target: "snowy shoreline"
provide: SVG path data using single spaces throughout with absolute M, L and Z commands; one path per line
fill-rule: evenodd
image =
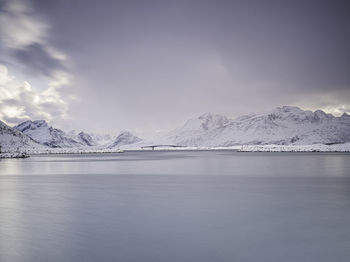
M 322 144 L 308 145 L 245 145 L 241 147 L 238 151 L 241 152 L 332 152 L 337 153 L 341 152 L 348 153 L 350 152 L 350 143 L 345 143 L 347 144 L 342 144 L 326 145 Z
M 155 148 L 154 150 L 150 149 L 140 149 L 132 146 L 132 145 L 121 147 L 121 149 L 128 151 L 134 150 L 141 151 L 165 151 L 163 150 L 170 151 L 181 151 L 190 150 L 197 151 L 214 150 L 212 151 L 219 150 L 233 150 L 239 152 L 350 152 L 350 143 L 345 143 L 343 144 L 338 144 L 328 145 L 322 144 L 300 145 L 278 145 L 274 144 L 260 145 L 241 145 L 231 146 L 223 147 L 225 146 L 217 147 L 180 147 L 176 148 L 168 147 L 163 147 Z
M 241 152 L 350 152 L 350 115 L 345 113 L 341 116 L 337 117 L 319 110 L 314 112 L 303 110 L 297 107 L 283 106 L 264 113 L 247 115 L 232 119 L 221 115 L 205 114 L 197 118 L 188 120 L 184 125 L 169 132 L 160 132 L 151 134 L 135 135 L 129 131 L 121 131 L 118 136 L 93 134 L 72 131 L 68 132 L 52 127 L 44 120 L 26 121 L 14 127 L 11 127 L 0 121 L 0 151 L 11 153 L 26 153 L 31 155 L 58 154 L 119 153 L 123 151 L 168 151 L 195 150 L 199 151 L 208 150 L 231 150 Z
M 17 153 L 18 152 L 14 153 L 0 153 L 0 159 L 14 158 L 18 159 L 16 158 L 28 158 L 29 156 L 29 154 L 21 152 L 22 153 Z
M 247 152 L 309 152 L 322 153 L 326 152 L 341 153 L 350 153 L 350 143 L 345 143 L 345 144 L 323 145 L 325 144 L 303 145 L 245 145 L 225 147 L 181 147 L 177 148 L 169 147 L 161 147 L 153 149 L 143 149 L 136 147 L 126 146 L 119 149 L 93 149 L 59 148 L 40 150 L 23 150 L 23 152 L 5 153 L 0 154 L 0 158 L 23 158 L 31 156 L 65 154 L 104 154 L 113 153 L 134 152 L 173 151 L 224 151 Z

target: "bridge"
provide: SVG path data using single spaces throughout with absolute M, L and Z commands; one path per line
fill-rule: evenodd
M 151 148 L 153 151 L 155 148 L 162 147 L 170 147 L 175 148 L 184 147 L 186 146 L 174 145 L 170 145 L 162 144 L 160 145 L 155 145 L 143 146 L 140 148 L 144 149 Z

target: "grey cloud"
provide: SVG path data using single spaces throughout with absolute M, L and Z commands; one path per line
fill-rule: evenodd
M 29 83 L 20 81 L 18 80 L 8 73 L 7 67 L 0 65 L 0 119 L 7 120 L 8 124 L 18 124 L 18 122 L 30 119 L 41 119 L 52 120 L 56 118 L 63 118 L 66 114 L 67 108 L 67 104 L 62 101 L 62 96 L 55 87 L 51 87 L 41 92 L 34 90 Z
M 44 75 L 52 77 L 54 71 L 60 70 L 67 71 L 65 57 L 55 49 L 49 41 L 49 29 L 51 29 L 50 23 L 34 10 L 31 1 L 18 0 L 4 1 L 3 6 L 0 6 L 0 39 L 3 45 L 4 52 L 8 51 L 9 55 L 25 67 L 30 74 Z
M 62 107 L 57 106 L 57 104 L 53 103 L 46 102 L 44 103 L 40 103 L 40 108 L 45 112 L 49 112 L 53 119 L 55 119 L 59 118 L 62 114 Z
M 311 1 L 260 1 L 191 0 L 181 1 L 96 1 L 92 0 L 52 1 L 34 0 L 34 7 L 38 13 L 49 19 L 51 27 L 50 43 L 64 52 L 74 61 L 74 89 L 78 95 L 78 100 L 70 106 L 71 125 L 76 125 L 79 119 L 79 129 L 99 129 L 95 131 L 130 129 L 146 130 L 171 128 L 180 124 L 188 118 L 210 111 L 231 116 L 268 109 L 286 104 L 302 106 L 307 109 L 324 108 L 347 108 L 350 100 L 350 48 L 350 2 L 341 0 Z M 37 55 L 39 72 L 46 74 L 44 63 L 51 70 L 63 65 L 39 56 L 34 50 L 29 59 L 24 59 L 29 65 Z
M 25 65 L 28 71 L 32 74 L 51 76 L 52 77 L 54 73 L 58 70 L 62 70 L 66 71 L 67 69 L 62 60 L 56 59 L 45 49 L 45 47 L 37 43 L 28 46 L 24 48 L 13 50 L 11 52 L 13 56 L 21 63 Z
M 2 121 L 4 121 L 9 124 L 12 125 L 14 125 L 22 122 L 23 120 L 23 118 L 15 117 L 4 116 L 2 119 Z
M 33 118 L 41 117 L 50 120 L 64 118 L 68 107 L 68 102 L 64 98 L 72 94 L 63 94 L 64 87 L 69 85 L 72 77 L 69 71 L 69 59 L 65 53 L 57 49 L 51 39 L 52 31 L 51 33 L 52 26 L 45 14 L 41 14 L 34 7 L 32 1 L 22 0 L 9 0 L 1 2 L 0 8 L 0 45 L 0 61 L 4 61 L 2 66 L 0 63 L 0 73 L 3 80 L 0 84 L 4 88 L 4 92 L 0 92 L 0 102 L 2 102 L 2 113 L 0 110 L 0 116 L 14 119 Z M 29 83 L 17 81 L 16 79 L 20 71 L 21 81 L 25 80 L 34 83 L 31 87 Z M 7 67 L 11 66 L 11 71 L 15 72 L 16 76 L 8 75 Z M 34 84 L 40 83 L 38 87 Z

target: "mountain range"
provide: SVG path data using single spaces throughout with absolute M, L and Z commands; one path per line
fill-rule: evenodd
M 0 152 L 12 152 L 19 151 L 24 148 L 29 149 L 40 149 L 44 147 L 38 143 L 28 136 L 24 134 L 16 129 L 8 126 L 4 122 L 0 121 Z
M 198 146 L 221 147 L 248 144 L 254 145 L 269 144 L 287 145 L 292 144 L 330 144 L 345 143 L 350 141 L 350 116 L 345 113 L 341 117 L 336 117 L 319 110 L 314 112 L 302 110 L 297 107 L 286 106 L 276 108 L 267 113 L 259 114 L 251 114 L 242 116 L 235 119 L 229 119 L 221 116 L 208 114 L 202 116 L 198 118 L 187 121 L 185 125 L 174 132 L 169 137 L 172 142 L 178 145 L 193 146 Z
M 184 125 L 161 135 L 157 134 L 151 139 L 143 139 L 128 131 L 124 131 L 115 136 L 72 131 L 68 132 L 52 127 L 44 120 L 26 121 L 14 127 L 10 127 L 0 121 L 0 143 L 4 149 L 27 148 L 45 147 L 50 148 L 104 148 L 108 149 L 119 148 L 127 148 L 139 149 L 141 146 L 159 144 L 176 145 L 190 147 L 226 147 L 238 145 L 265 145 L 269 144 L 286 145 L 337 144 L 350 142 L 350 116 L 345 113 L 341 116 L 337 117 L 319 110 L 313 112 L 290 106 L 282 106 L 265 113 L 246 115 L 233 119 L 220 115 L 207 113 L 196 118 L 186 121 Z

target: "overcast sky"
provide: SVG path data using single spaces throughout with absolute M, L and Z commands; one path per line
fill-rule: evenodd
M 117 132 L 122 129 L 138 131 L 163 130 L 174 128 L 190 118 L 209 112 L 222 114 L 233 117 L 247 113 L 263 111 L 282 105 L 294 105 L 313 110 L 318 108 L 337 114 L 350 110 L 350 1 L 306 1 L 263 1 L 221 1 L 217 0 L 207 1 L 177 0 L 169 1 L 66 0 L 6 1 L 0 0 L 0 119 L 12 125 L 28 119 L 45 119 L 60 128 L 104 132 Z

